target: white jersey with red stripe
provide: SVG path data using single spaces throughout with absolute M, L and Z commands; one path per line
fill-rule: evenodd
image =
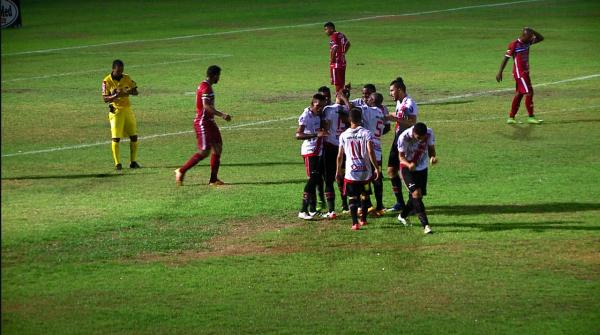
M 414 125 L 401 133 L 398 139 L 397 146 L 399 152 L 404 154 L 405 158 L 410 162 L 415 162 L 417 172 L 428 168 L 429 160 L 428 147 L 435 144 L 435 139 L 433 131 L 431 128 L 427 128 L 427 132 L 425 141 L 421 142 L 414 138 L 413 135 Z
M 369 142 L 372 142 L 373 136 L 371 132 L 362 126 L 354 128 L 349 128 L 341 134 L 339 139 L 340 143 L 340 147 L 342 147 L 346 156 L 345 175 L 345 179 L 349 181 L 369 181 L 372 176 L 372 163 L 369 157 L 367 147 Z
M 373 145 L 375 150 L 376 158 L 380 162 L 382 158 L 381 139 L 385 125 L 385 118 L 383 112 L 380 108 L 376 107 L 362 106 L 362 119 L 363 127 L 370 131 L 373 136 Z
M 366 101 L 363 100 L 363 98 L 357 98 L 350 101 L 350 102 L 353 106 L 358 107 L 362 107 L 367 105 Z
M 320 115 L 314 114 L 308 106 L 303 112 L 299 118 L 298 122 L 300 126 L 304 126 L 304 134 L 316 135 L 318 131 L 321 127 L 321 119 Z M 301 147 L 301 155 L 306 157 L 307 156 L 320 156 L 322 153 L 322 138 L 315 137 L 313 138 L 304 140 Z
M 339 144 L 339 137 L 343 131 L 348 128 L 344 122 L 343 122 L 340 114 L 348 114 L 348 110 L 345 105 L 337 104 L 334 104 L 324 107 L 322 119 L 328 121 L 328 131 L 329 135 L 325 139 L 326 142 L 333 145 L 337 147 Z
M 413 116 L 416 118 L 418 115 L 418 108 L 416 104 L 411 97 L 407 95 L 401 100 L 397 100 L 395 115 L 398 119 L 402 119 L 406 120 L 409 116 Z M 400 129 L 400 123 L 397 121 L 395 130 L 397 133 Z

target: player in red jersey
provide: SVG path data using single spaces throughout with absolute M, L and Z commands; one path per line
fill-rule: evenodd
M 531 45 L 544 41 L 544 37 L 533 29 L 525 26 L 522 31 L 521 36 L 516 40 L 509 44 L 508 49 L 502 62 L 496 78 L 498 82 L 502 81 L 502 73 L 510 57 L 514 58 L 513 75 L 516 82 L 516 91 L 513 99 L 511 111 L 507 123 L 510 124 L 516 124 L 515 117 L 519 108 L 523 95 L 525 95 L 525 104 L 529 115 L 527 122 L 533 124 L 540 124 L 543 120 L 539 120 L 534 117 L 533 97 L 533 90 L 530 79 L 529 72 L 529 49 Z
M 344 88 L 345 82 L 345 78 L 346 62 L 345 55 L 349 50 L 351 45 L 350 42 L 343 33 L 336 31 L 335 26 L 331 21 L 324 24 L 324 29 L 326 33 L 330 38 L 330 70 L 331 84 L 335 85 L 336 89 L 336 93 L 338 93 Z
M 198 151 L 180 168 L 175 170 L 176 185 L 181 186 L 186 172 L 200 161 L 208 156 L 212 152 L 210 164 L 211 168 L 211 176 L 208 184 L 216 186 L 225 184 L 217 178 L 220 162 L 220 157 L 222 150 L 222 138 L 218 127 L 214 119 L 214 115 L 221 117 L 227 121 L 231 121 L 231 115 L 215 110 L 214 101 L 214 93 L 212 89 L 212 85 L 218 83 L 220 76 L 221 68 L 215 65 L 208 67 L 206 74 L 208 76 L 198 87 L 196 95 L 196 108 L 197 114 L 194 120 L 194 127 L 196 132 Z

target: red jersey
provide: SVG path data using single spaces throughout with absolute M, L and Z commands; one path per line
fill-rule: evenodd
M 346 68 L 346 61 L 345 56 L 346 50 L 348 43 L 348 41 L 344 34 L 340 32 L 334 32 L 330 37 L 330 66 L 334 68 Z
M 210 103 L 214 105 L 214 93 L 211 85 L 208 81 L 204 80 L 197 88 L 196 97 L 196 108 L 197 114 L 194 122 L 203 124 L 208 123 L 214 123 L 214 117 L 213 113 L 208 112 L 204 107 L 204 103 Z
M 523 42 L 519 39 L 514 41 L 509 44 L 508 49 L 505 55 L 507 57 L 513 57 L 514 61 L 513 70 L 513 76 L 516 78 L 520 78 L 529 72 L 529 49 L 531 45 L 536 43 L 536 39 L 534 37 L 531 42 L 527 43 Z

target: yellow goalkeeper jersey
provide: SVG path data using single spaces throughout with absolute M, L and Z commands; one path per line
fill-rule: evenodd
M 121 79 L 117 80 L 113 79 L 112 75 L 108 74 L 103 80 L 102 85 L 102 95 L 112 95 L 116 89 L 120 89 L 122 91 L 127 90 L 131 88 L 137 87 L 137 84 L 132 80 L 128 74 L 123 74 Z M 129 96 L 123 96 L 116 98 L 113 102 L 109 103 L 116 109 L 120 109 L 132 106 L 129 100 Z

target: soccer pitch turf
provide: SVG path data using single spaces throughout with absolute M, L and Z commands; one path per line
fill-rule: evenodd
M 338 0 L 325 2 L 311 1 L 136 2 L 23 1 L 23 28 L 2 31 L 2 289 L 2 332 L 9 334 L 234 334 L 238 333 L 367 334 L 599 334 L 600 326 L 600 100 L 600 4 L 596 1 L 386 1 L 374 3 Z M 298 141 L 294 139 L 296 120 L 317 88 L 328 83 L 328 41 L 321 26 L 330 19 L 351 40 L 346 78 L 353 84 L 353 98 L 365 83 L 374 83 L 390 107 L 393 103 L 387 93 L 389 81 L 402 75 L 411 96 L 420 104 L 419 119 L 435 130 L 439 164 L 430 170 L 426 204 L 434 235 L 424 236 L 414 216 L 412 228 L 399 225 L 394 215 L 373 219 L 363 231 L 351 231 L 347 215 L 332 221 L 302 222 L 296 218 L 306 177 Z M 222 66 L 221 80 L 215 87 L 216 107 L 234 116 L 231 124 L 218 120 L 225 141 L 220 176 L 228 186 L 208 188 L 208 159 L 188 172 L 185 187 L 175 187 L 173 174 L 196 150 L 192 125 L 196 87 L 211 64 Z M 131 98 L 141 138 L 139 153 L 140 170 L 114 171 L 110 151 L 107 109 L 100 96 L 101 81 L 115 57 L 125 61 L 125 71 L 138 83 L 140 95 Z M 505 125 L 514 87 L 509 64 L 499 85 L 494 78 L 507 46 L 525 25 L 536 28 L 547 40 L 531 48 L 531 69 L 536 113 L 544 125 Z M 393 205 L 389 180 L 385 178 L 384 204 Z M 383 136 L 384 166 L 393 137 Z M 122 161 L 128 163 L 128 142 L 120 144 Z M 524 105 L 516 119 L 525 120 Z

